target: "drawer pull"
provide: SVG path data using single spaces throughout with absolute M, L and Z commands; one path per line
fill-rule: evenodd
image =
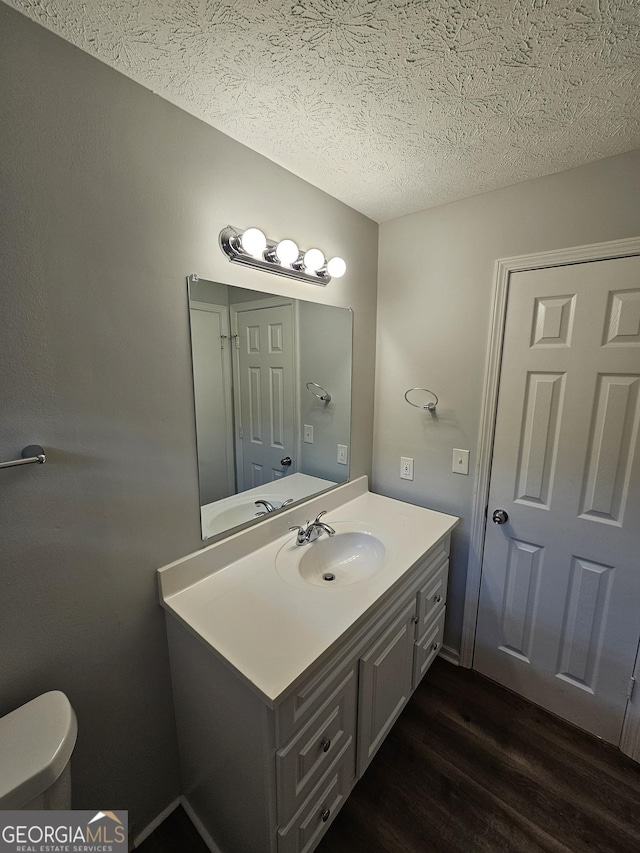
M 328 752 L 331 746 L 331 740 L 328 738 L 326 738 L 321 742 L 321 746 L 324 753 Z
M 419 622 L 419 618 L 418 616 L 414 616 L 412 621 L 413 621 L 414 624 L 417 624 Z
M 330 816 L 330 809 L 327 809 L 322 812 L 321 816 L 322 822 L 327 822 Z
M 437 651 L 438 647 L 439 647 L 439 643 L 438 642 L 434 642 L 432 645 L 432 649 L 433 651 Z
M 437 594 L 434 598 L 435 603 L 437 604 L 441 602 L 442 600 L 442 596 L 439 594 Z

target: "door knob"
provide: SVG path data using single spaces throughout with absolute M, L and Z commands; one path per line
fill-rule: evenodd
M 292 462 L 292 461 L 291 457 L 287 456 L 282 459 L 280 464 L 285 467 L 291 466 Z
M 494 523 L 499 524 L 504 524 L 509 518 L 508 514 L 505 510 L 501 509 L 495 509 L 492 515 L 492 519 Z

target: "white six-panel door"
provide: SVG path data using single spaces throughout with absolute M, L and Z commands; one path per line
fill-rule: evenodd
M 637 450 L 640 415 L 640 257 L 631 257 L 514 273 L 511 277 L 501 373 L 474 663 L 475 669 L 604 739 L 618 744 L 640 632 L 640 455 Z M 508 522 L 494 525 L 490 517 L 497 508 L 508 513 Z
M 253 488 L 272 481 L 295 471 L 295 402 L 294 398 L 295 364 L 294 308 L 291 302 L 265 308 L 258 303 L 232 305 L 232 316 L 235 320 L 237 336 L 236 398 L 235 402 L 238 458 L 238 491 Z M 282 460 L 288 457 L 292 459 L 292 465 L 283 466 Z

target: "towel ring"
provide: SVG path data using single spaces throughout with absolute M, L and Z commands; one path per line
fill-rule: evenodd
M 406 391 L 404 395 L 405 400 L 411 405 L 426 411 L 434 412 L 439 401 L 437 395 L 431 390 L 424 388 L 419 388 L 411 388 Z M 408 395 L 415 391 L 425 392 L 432 395 L 434 398 L 435 402 L 429 402 L 425 405 L 420 405 L 411 401 Z
M 325 390 L 322 386 L 314 382 L 307 382 L 306 387 L 313 395 L 319 399 L 327 403 L 331 401 L 331 394 Z M 318 389 L 323 393 L 321 394 L 316 393 L 310 386 Z

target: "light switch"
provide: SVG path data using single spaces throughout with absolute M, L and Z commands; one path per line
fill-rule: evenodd
M 312 425 L 305 424 L 304 427 L 303 439 L 305 443 L 313 444 L 314 442 L 313 432 L 314 432 Z
M 337 456 L 337 462 L 344 465 L 348 464 L 348 446 L 344 445 L 338 444 L 337 449 L 338 447 Z
M 469 450 L 459 449 L 453 449 L 452 471 L 459 474 L 468 475 L 469 471 Z

